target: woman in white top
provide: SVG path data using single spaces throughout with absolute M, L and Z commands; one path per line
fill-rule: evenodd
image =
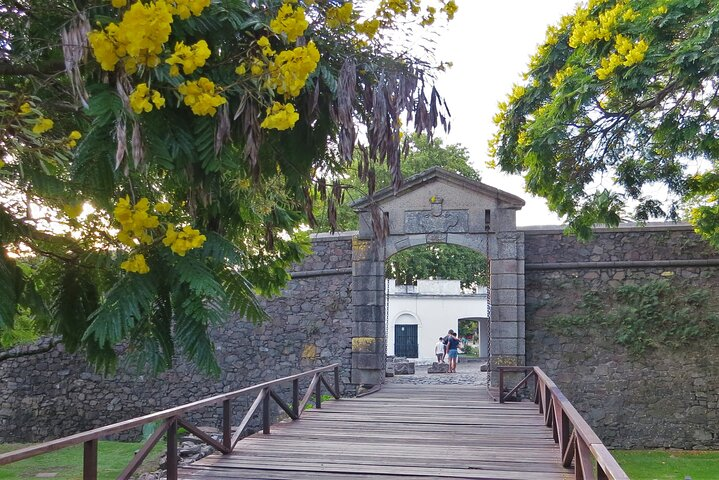
M 438 342 L 435 346 L 435 353 L 437 357 L 438 362 L 445 363 L 443 362 L 445 351 L 445 345 L 442 337 L 439 337 L 439 341 Z

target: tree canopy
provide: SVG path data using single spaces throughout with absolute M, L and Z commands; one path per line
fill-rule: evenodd
M 719 3 L 699 0 L 591 0 L 548 29 L 546 39 L 531 61 L 522 85 L 517 84 L 495 118 L 499 131 L 489 147 L 497 165 L 505 172 L 524 174 L 528 191 L 546 198 L 551 209 L 567 219 L 570 231 L 587 238 L 594 223 L 616 225 L 624 214 L 642 222 L 651 218 L 688 218 L 714 245 L 719 246 L 719 135 L 717 119 L 719 104 Z
M 208 328 L 236 312 L 257 323 L 265 318 L 254 294 L 276 294 L 288 278 L 286 268 L 307 253 L 308 240 L 299 227 L 311 217 L 313 187 L 338 197 L 342 192 L 327 179 L 351 162 L 355 146 L 363 149 L 365 172 L 376 162 L 389 164 L 399 185 L 400 126 L 403 121 L 423 133 L 447 122 L 448 113 L 432 83 L 434 63 L 390 46 L 389 36 L 453 17 L 457 7 L 452 0 L 441 1 L 439 10 L 418 0 L 383 0 L 363 10 L 361 2 L 277 0 L 24 0 L 3 3 L 0 17 L 0 330 L 11 330 L 16 319 L 32 316 L 61 334 L 68 350 L 83 350 L 100 369 L 113 369 L 120 349 L 140 365 L 159 370 L 169 367 L 177 354 L 187 356 L 205 371 L 218 371 Z M 361 125 L 367 138 L 357 136 Z
M 415 247 L 399 252 L 388 259 L 385 268 L 386 278 L 394 278 L 402 284 L 415 284 L 418 279 L 451 279 L 460 280 L 463 288 L 473 289 L 480 285 L 488 285 L 486 257 L 480 253 L 459 246 L 448 244 L 434 244 Z M 440 139 L 414 134 L 407 137 L 407 156 L 403 158 L 401 165 L 402 176 L 409 176 L 437 166 L 474 180 L 480 181 L 480 175 L 470 163 L 469 152 L 459 144 L 444 145 Z M 336 227 L 343 230 L 356 230 L 358 226 L 358 216 L 349 206 L 350 201 L 359 199 L 369 194 L 368 186 L 358 178 L 357 168 L 361 160 L 357 158 L 340 179 L 344 193 L 343 201 L 336 206 Z M 390 186 L 392 182 L 391 172 L 386 165 L 377 165 L 372 168 L 373 187 L 379 189 Z M 322 214 L 326 210 L 324 202 L 320 199 L 315 206 L 318 222 L 315 231 L 328 231 L 331 227 L 327 215 Z

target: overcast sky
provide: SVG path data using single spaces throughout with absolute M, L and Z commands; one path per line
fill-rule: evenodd
M 528 203 L 518 214 L 517 221 L 519 225 L 555 225 L 560 223 L 558 217 L 547 209 L 544 199 L 533 197 L 524 191 L 524 180 L 518 176 L 509 176 L 487 168 L 485 164 L 488 159 L 487 144 L 495 130 L 492 119 L 497 110 L 497 103 L 505 99 L 513 83 L 519 82 L 531 56 L 544 38 L 547 26 L 558 22 L 561 16 L 572 12 L 578 0 L 456 0 L 459 10 L 456 17 L 438 39 L 436 58 L 454 63 L 453 68 L 440 75 L 438 89 L 447 101 L 452 115 L 452 129 L 445 142 L 461 144 L 469 150 L 472 162 L 481 173 L 483 182 L 522 197 Z

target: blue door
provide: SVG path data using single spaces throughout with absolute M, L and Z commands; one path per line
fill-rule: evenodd
M 418 325 L 408 325 L 395 325 L 395 356 L 411 358 L 418 358 Z

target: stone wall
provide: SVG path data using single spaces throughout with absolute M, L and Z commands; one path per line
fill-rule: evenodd
M 688 228 L 663 226 L 654 228 L 621 228 L 617 230 L 600 230 L 593 241 L 584 244 L 564 235 L 558 230 L 525 230 L 527 363 L 541 367 L 557 384 L 606 444 L 619 448 L 719 448 L 719 383 L 719 342 L 716 338 L 703 340 L 679 349 L 660 347 L 639 355 L 633 354 L 614 340 L 616 334 L 591 325 L 573 333 L 557 334 L 548 325 L 558 315 L 575 313 L 586 291 L 601 291 L 629 283 L 637 284 L 662 278 L 681 279 L 681 284 L 710 290 L 715 298 L 719 291 L 719 254 Z
M 313 254 L 297 267 L 281 297 L 263 301 L 272 320 L 258 327 L 239 318 L 232 318 L 212 332 L 222 371 L 220 378 L 208 378 L 194 370 L 191 365 L 181 362 L 175 368 L 156 377 L 120 369 L 116 375 L 108 378 L 97 375 L 81 356 L 65 353 L 61 344 L 54 346 L 46 338 L 33 348 L 48 351 L 0 361 L 0 442 L 35 442 L 63 436 L 130 418 L 336 362 L 342 362 L 341 377 L 343 394 L 353 394 L 350 378 L 352 325 L 351 312 L 351 235 L 320 235 L 313 239 Z M 221 409 L 212 408 L 192 414 L 192 420 L 202 425 L 217 426 Z M 247 398 L 234 404 L 235 420 L 238 424 L 247 407 L 255 398 Z M 136 437 L 140 432 L 134 431 L 120 438 Z

